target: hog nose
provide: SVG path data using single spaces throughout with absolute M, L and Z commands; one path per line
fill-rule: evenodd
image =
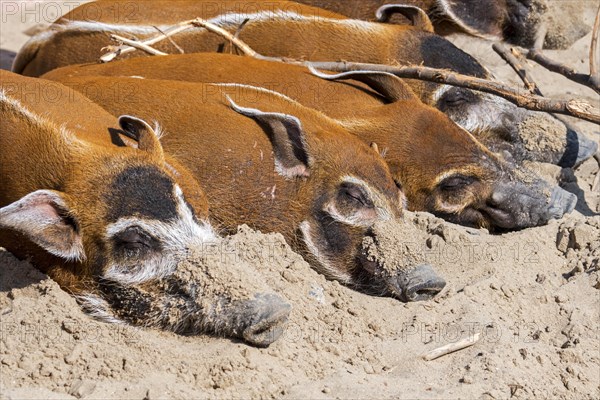
M 403 277 L 401 285 L 402 293 L 402 300 L 407 302 L 427 300 L 431 299 L 441 291 L 445 287 L 446 283 L 442 278 L 438 276 L 431 265 L 423 264 L 410 271 Z
M 567 142 L 565 151 L 558 163 L 559 166 L 566 167 L 576 167 L 594 155 L 598 150 L 598 143 L 586 137 L 582 134 L 573 131 L 569 129 L 567 135 Z
M 259 347 L 267 347 L 281 336 L 284 331 L 284 327 L 288 319 L 291 309 L 290 305 L 277 295 L 269 294 L 257 295 L 252 302 L 252 312 L 255 316 L 253 323 L 244 330 L 243 337 L 248 343 Z
M 568 192 L 560 187 L 556 186 L 551 193 L 550 206 L 548 211 L 550 215 L 550 218 L 560 219 L 564 214 L 572 212 L 576 205 L 577 201 L 577 197 L 575 194 Z

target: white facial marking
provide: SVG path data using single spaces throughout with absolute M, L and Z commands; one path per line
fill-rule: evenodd
M 113 313 L 110 311 L 111 309 L 109 305 L 105 300 L 98 296 L 91 294 L 84 295 L 79 295 L 75 296 L 81 307 L 85 310 L 87 314 L 96 319 L 109 323 L 124 323 L 123 321 L 115 317 Z
M 174 221 L 148 220 L 128 217 L 120 219 L 116 222 L 108 226 L 105 237 L 109 240 L 116 234 L 130 227 L 136 226 L 141 228 L 160 242 L 162 248 L 161 253 L 140 261 L 142 266 L 137 265 L 133 267 L 115 262 L 108 266 L 104 278 L 116 281 L 126 285 L 138 284 L 149 280 L 161 278 L 173 273 L 178 263 L 188 255 L 190 249 L 201 246 L 207 243 L 217 240 L 217 236 L 208 222 L 196 222 L 191 210 L 185 203 L 182 192 L 178 185 L 174 185 L 174 193 L 177 200 L 177 212 L 178 218 Z
M 374 221 L 371 219 L 365 219 L 358 213 L 348 216 L 342 215 L 337 209 L 334 202 L 329 202 L 325 207 L 324 211 L 325 211 L 335 220 L 341 223 L 353 226 L 362 227 L 368 227 L 372 225 Z

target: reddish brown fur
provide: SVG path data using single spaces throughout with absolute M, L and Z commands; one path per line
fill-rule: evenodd
M 231 92 L 212 85 L 170 81 L 93 76 L 63 80 L 65 85 L 78 89 L 91 85 L 102 89 L 116 83 L 131 86 L 133 95 L 126 98 L 113 98 L 108 90 L 93 91 L 92 99 L 113 114 L 129 113 L 145 118 L 158 119 L 167 131 L 162 141 L 165 149 L 175 153 L 197 178 L 204 182 L 211 207 L 211 218 L 230 232 L 235 230 L 239 224 L 245 223 L 264 232 L 281 232 L 289 243 L 306 256 L 311 257 L 298 237 L 298 227 L 303 220 L 308 220 L 315 226 L 314 216 L 319 214 L 323 199 L 334 197 L 341 178 L 347 175 L 359 178 L 384 195 L 393 218 L 401 213 L 402 199 L 385 163 L 379 155 L 332 120 L 317 112 L 270 93 L 257 94 L 255 90 Z M 309 178 L 285 179 L 274 171 L 272 145 L 264 131 L 254 120 L 233 111 L 224 99 L 223 93 L 230 93 L 233 100 L 242 106 L 296 116 L 300 120 L 305 131 L 308 151 L 312 161 Z M 364 231 L 360 229 L 350 229 L 347 233 L 354 245 L 335 255 L 333 262 L 342 276 L 352 275 L 357 267 L 356 252 Z
M 245 26 L 239 37 L 257 51 L 265 55 L 308 59 L 318 61 L 334 61 L 340 59 L 372 63 L 392 63 L 397 61 L 420 64 L 424 58 L 428 59 L 427 66 L 458 69 L 458 72 L 485 74 L 481 67 L 470 60 L 461 66 L 462 52 L 455 48 L 457 54 L 439 54 L 439 50 L 433 47 L 439 38 L 435 35 L 406 26 L 373 23 L 369 25 L 357 21 L 341 26 L 329 22 L 342 17 L 330 14 L 324 15 L 307 6 L 293 6 L 288 2 L 258 3 L 266 14 L 272 18 L 267 21 L 250 20 Z M 106 32 L 83 32 L 77 29 L 61 31 L 62 27 L 70 21 L 78 21 L 82 16 L 78 8 L 51 27 L 49 31 L 56 30 L 51 39 L 39 42 L 34 39 L 23 47 L 15 62 L 14 71 L 25 75 L 38 76 L 52 69 L 67 65 L 98 61 L 101 54 L 101 49 L 112 44 Z M 199 8 L 201 15 L 189 13 L 189 9 L 170 7 L 167 13 L 159 1 L 144 3 L 144 15 L 133 20 L 114 17 L 107 10 L 101 14 L 103 22 L 133 26 L 148 26 L 151 33 L 136 33 L 136 37 L 141 38 L 156 35 L 151 25 L 168 24 L 189 19 L 191 15 L 207 19 L 216 16 L 214 9 Z M 230 44 L 214 34 L 192 30 L 176 35 L 173 39 L 186 53 L 219 51 Z M 300 14 L 309 18 L 306 22 L 291 21 L 277 17 L 271 13 L 276 9 Z M 410 83 L 418 94 L 430 92 L 434 85 L 418 81 Z M 165 40 L 152 47 L 170 54 L 179 52 L 169 41 Z M 120 56 L 126 58 L 147 56 L 144 52 L 137 51 Z M 106 8 L 111 7 L 111 0 L 96 4 Z M 242 21 L 235 20 L 235 24 L 227 29 L 233 32 Z M 198 4 L 216 4 L 207 0 L 201 0 Z M 147 21 L 142 18 L 149 15 L 151 19 Z M 238 3 L 225 1 L 224 5 Z M 66 51 L 69 47 L 78 51 Z M 357 29 L 358 25 L 367 30 Z
M 127 167 L 138 165 L 152 165 L 157 167 L 179 184 L 200 219 L 208 219 L 208 204 L 204 193 L 186 169 L 172 157 L 166 156 L 167 165 L 153 154 L 128 147 L 118 147 L 112 144 L 108 128 L 118 129 L 117 119 L 77 92 L 60 84 L 40 79 L 25 78 L 5 71 L 0 71 L 2 87 L 8 97 L 17 100 L 31 112 L 41 116 L 39 125 L 16 118 L 8 111 L 2 124 L 11 128 L 0 135 L 0 174 L 3 178 L 3 186 L 0 192 L 0 208 L 38 189 L 59 190 L 69 196 L 69 206 L 81 221 L 85 221 L 85 226 L 81 226 L 86 240 L 93 241 L 96 236 L 104 234 L 101 230 L 105 206 L 99 197 L 110 178 Z M 0 244 L 21 258 L 30 257 L 37 266 L 48 273 L 64 288 L 78 294 L 92 289 L 86 282 L 99 271 L 93 271 L 92 262 L 102 254 L 87 254 L 87 260 L 80 262 L 67 262 L 48 253 L 13 231 L 0 230 Z M 64 125 L 76 138 L 82 141 L 83 145 L 70 145 L 61 140 L 59 125 Z M 86 251 L 96 248 L 90 243 L 84 243 Z
M 150 79 L 172 79 L 196 82 L 232 82 L 255 85 L 275 90 L 290 96 L 304 105 L 321 111 L 342 121 L 348 130 L 358 136 L 367 143 L 376 142 L 380 149 L 386 152 L 385 158 L 395 178 L 401 183 L 408 200 L 409 210 L 442 211 L 434 197 L 439 195 L 437 189 L 437 178 L 445 173 L 460 171 L 465 174 L 478 177 L 481 182 L 476 198 L 471 195 L 454 200 L 466 208 L 472 202 L 480 202 L 491 193 L 494 180 L 499 178 L 498 160 L 470 134 L 455 124 L 441 112 L 420 102 L 400 80 L 393 80 L 393 84 L 404 99 L 387 105 L 379 94 L 359 81 L 331 82 L 315 77 L 305 68 L 256 60 L 246 57 L 212 54 L 191 54 L 174 56 L 134 59 L 100 65 L 75 66 L 62 68 L 49 72 L 45 77 L 52 80 L 67 81 L 73 78 L 87 76 L 139 76 Z M 85 86 L 76 89 L 86 90 Z

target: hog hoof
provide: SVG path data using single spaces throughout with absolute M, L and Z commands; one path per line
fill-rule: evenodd
M 254 322 L 243 331 L 243 339 L 250 344 L 259 347 L 267 347 L 281 336 L 284 331 L 284 326 L 288 319 L 291 310 L 291 306 L 276 295 L 269 294 L 267 295 L 258 295 L 251 303 L 250 308 L 255 316 Z

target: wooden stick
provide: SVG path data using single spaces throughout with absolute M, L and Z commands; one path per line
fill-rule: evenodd
M 110 34 L 111 39 L 116 41 L 121 42 L 126 45 L 146 52 L 152 55 L 166 55 L 168 54 L 155 49 L 144 43 L 136 40 L 132 40 L 115 34 Z
M 594 180 L 591 187 L 591 191 L 593 192 L 600 191 L 600 171 L 598 172 L 597 172 Z
M 420 66 L 397 66 L 363 63 L 339 62 L 313 62 L 293 60 L 284 58 L 264 56 L 255 51 L 243 41 L 224 29 L 199 18 L 193 20 L 185 21 L 170 28 L 160 35 L 141 42 L 134 42 L 149 46 L 162 40 L 167 36 L 173 35 L 189 28 L 191 25 L 204 28 L 211 32 L 219 35 L 226 39 L 246 55 L 257 59 L 281 62 L 304 66 L 311 65 L 316 68 L 342 72 L 354 70 L 365 70 L 385 72 L 391 73 L 401 78 L 414 79 L 457 86 L 488 93 L 502 97 L 520 107 L 535 111 L 542 111 L 567 115 L 595 123 L 600 125 L 600 111 L 585 101 L 579 100 L 553 100 L 537 95 L 522 93 L 522 91 L 498 82 L 455 73 L 451 71 Z M 135 50 L 135 48 L 125 48 L 121 46 L 116 51 L 106 54 L 100 59 L 104 62 L 110 61 L 120 54 Z
M 526 61 L 522 53 L 517 49 L 513 47 L 510 48 L 510 53 L 502 44 L 498 43 L 492 46 L 495 51 L 512 67 L 528 89 L 533 89 L 533 93 L 540 96 L 544 96 L 536 83 L 531 76 L 526 65 Z M 552 113 L 551 115 L 560 121 L 569 129 L 576 131 L 576 130 L 568 120 L 563 116 Z
M 599 5 L 596 16 L 592 32 L 592 36 L 589 54 L 590 61 L 590 73 L 591 77 L 595 77 L 599 79 L 598 77 L 598 73 L 596 61 L 597 61 L 596 55 L 598 40 L 598 34 L 600 26 L 600 5 Z
M 589 87 L 598 93 L 600 93 L 600 82 L 597 76 L 579 73 L 572 68 L 551 59 L 546 56 L 538 49 L 530 49 L 525 52 L 527 58 L 537 63 L 543 67 L 551 71 L 559 74 L 579 84 Z
M 456 342 L 445 345 L 436 349 L 430 351 L 423 355 L 423 357 L 426 361 L 430 361 L 438 358 L 453 352 L 464 349 L 468 347 L 472 346 L 478 342 L 480 338 L 480 333 L 475 333 L 474 335 L 463 339 Z
M 340 62 L 309 62 L 264 56 L 256 52 L 244 42 L 227 31 L 207 21 L 197 19 L 195 23 L 214 33 L 218 34 L 229 40 L 246 55 L 263 60 L 276 61 L 298 65 L 310 65 L 316 68 L 336 71 L 363 70 L 389 72 L 401 78 L 410 78 L 445 84 L 477 90 L 500 96 L 520 107 L 536 111 L 543 111 L 573 116 L 593 123 L 600 124 L 600 110 L 581 100 L 552 100 L 538 95 L 524 94 L 513 88 L 494 81 L 454 73 L 450 71 L 418 66 L 391 66 L 376 64 Z
M 568 115 L 600 125 L 600 110 L 582 100 L 555 100 L 536 95 L 524 93 L 520 90 L 494 81 L 458 74 L 451 71 L 418 66 L 392 66 L 375 64 L 340 62 L 309 62 L 314 68 L 343 72 L 353 70 L 365 70 L 389 72 L 401 78 L 416 79 L 476 90 L 499 96 L 520 107 L 535 111 L 540 111 Z
M 514 70 L 523 82 L 525 86 L 529 91 L 531 93 L 539 96 L 543 96 L 537 85 L 530 76 L 527 70 L 521 61 L 522 56 L 518 50 L 513 48 L 509 50 L 502 43 L 498 42 L 492 45 L 493 50 L 508 63 L 510 67 Z
M 179 54 L 183 54 L 185 53 L 183 49 L 169 36 L 168 36 L 157 26 L 153 26 L 157 31 L 164 35 L 166 39 L 168 39 L 171 44 L 181 53 Z
M 204 20 L 200 18 L 195 19 L 191 22 L 195 26 L 203 28 L 211 32 L 219 35 L 227 39 L 240 50 L 243 54 L 254 58 L 261 59 L 270 59 L 270 57 L 265 57 L 255 51 L 243 41 L 234 35 L 220 27 L 216 25 Z
M 167 29 L 161 34 L 147 40 L 142 41 L 138 42 L 148 46 L 150 46 L 163 40 L 169 37 L 193 27 L 192 23 L 193 19 L 188 21 L 184 21 L 171 27 Z M 124 54 L 134 51 L 139 48 L 133 46 L 125 45 L 124 46 L 120 46 L 113 50 L 107 53 L 100 57 L 100 62 L 109 62 L 113 60 L 118 56 Z
M 591 192 L 600 191 L 600 169 L 596 174 L 595 178 L 592 184 L 591 188 Z M 599 167 L 600 167 L 600 152 L 597 152 L 594 156 L 597 162 Z

